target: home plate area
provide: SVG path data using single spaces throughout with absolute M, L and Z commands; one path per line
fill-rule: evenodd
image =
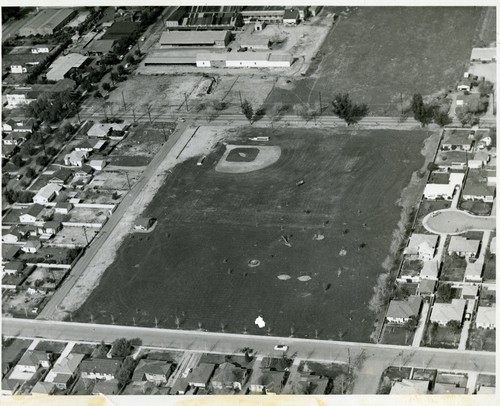
M 271 165 L 279 160 L 281 153 L 281 148 L 278 146 L 259 146 L 237 145 L 226 145 L 226 150 L 214 169 L 217 171 L 224 173 L 246 173 L 262 169 Z

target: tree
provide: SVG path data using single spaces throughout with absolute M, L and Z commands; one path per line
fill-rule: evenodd
M 36 174 L 35 170 L 33 168 L 29 167 L 28 167 L 25 173 L 25 177 L 26 176 L 29 178 L 33 178 Z
M 405 328 L 410 331 L 414 331 L 417 329 L 418 325 L 418 319 L 414 317 L 411 317 L 408 322 L 405 323 Z
M 437 293 L 438 298 L 444 302 L 450 302 L 453 298 L 453 292 L 451 286 L 451 284 L 446 283 L 442 283 L 438 286 Z
M 348 93 L 339 93 L 334 96 L 332 103 L 333 112 L 340 118 L 344 119 L 348 125 L 356 123 L 362 118 L 368 114 L 368 106 L 365 104 L 356 104 L 352 102 Z
M 347 375 L 343 373 L 342 373 L 335 377 L 333 381 L 333 389 L 332 393 L 335 394 L 346 394 L 348 388 L 351 383 L 352 379 Z
M 93 355 L 93 358 L 105 358 L 108 352 L 108 349 L 104 341 L 100 341 L 102 342 L 97 346 L 92 355 Z
M 11 161 L 17 168 L 21 168 L 24 164 L 24 162 L 20 155 L 14 155 Z
M 440 126 L 441 127 L 443 127 L 447 125 L 452 123 L 452 119 L 450 117 L 447 112 L 441 111 L 437 109 L 436 109 L 434 113 L 434 122 Z
M 270 120 L 271 124 L 271 126 L 272 124 L 280 119 L 283 113 L 286 109 L 285 105 L 281 102 L 279 102 L 274 104 L 269 108 L 267 112 L 266 112 Z
M 411 109 L 414 115 L 415 120 L 419 121 L 423 127 L 424 126 L 430 123 L 432 115 L 432 111 L 428 106 L 424 104 L 423 99 L 421 94 L 414 94 L 411 105 Z
M 241 107 L 242 112 L 246 118 L 250 121 L 250 124 L 252 124 L 252 118 L 254 113 L 253 108 L 249 101 L 246 99 L 245 99 L 242 104 Z
M 49 158 L 44 155 L 37 157 L 36 162 L 39 165 L 44 167 L 45 166 L 49 163 Z
M 117 68 L 117 72 L 120 76 L 124 74 L 125 73 L 125 69 L 123 65 L 118 65 Z
M 131 356 L 127 356 L 119 369 L 116 374 L 116 378 L 120 386 L 121 387 L 122 387 L 126 386 L 129 382 L 136 365 L 136 361 Z
M 111 89 L 111 87 L 110 83 L 106 82 L 102 84 L 102 86 L 103 90 L 108 91 L 112 90 Z
M 493 91 L 494 86 L 492 82 L 488 81 L 484 81 L 479 84 L 478 89 L 480 93 L 481 96 L 486 96 L 492 93 Z
M 120 338 L 115 340 L 112 344 L 112 348 L 111 355 L 117 357 L 125 357 L 129 355 L 131 351 L 131 345 L 129 341 L 124 338 Z
M 234 25 L 236 28 L 240 28 L 244 26 L 244 22 L 243 17 L 241 13 L 238 13 L 236 16 L 235 20 Z
M 467 126 L 465 125 L 473 126 L 479 123 L 479 117 L 468 109 L 467 106 L 458 106 L 455 111 L 456 113 L 457 119 L 461 122 L 462 126 Z
M 126 58 L 126 62 L 132 65 L 136 63 L 136 59 L 134 58 L 132 54 L 128 54 Z
M 462 324 L 460 321 L 456 320 L 451 320 L 445 325 L 449 328 L 456 334 L 460 333 L 462 329 Z

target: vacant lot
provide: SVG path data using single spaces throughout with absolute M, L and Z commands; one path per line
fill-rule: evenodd
M 250 136 L 272 136 L 272 144 L 281 146 L 282 154 L 278 162 L 262 170 L 241 174 L 218 173 L 213 169 L 225 150 L 221 143 L 207 158 L 203 166 L 196 166 L 196 157 L 176 166 L 144 214 L 158 219 L 157 228 L 148 235 L 131 234 L 124 242 L 113 264 L 103 276 L 98 287 L 74 316 L 88 321 L 91 313 L 97 322 L 108 322 L 112 314 L 117 323 L 132 323 L 132 316 L 141 325 L 153 325 L 156 316 L 160 327 L 175 327 L 175 314 L 182 314 L 182 328 L 197 329 L 200 322 L 208 330 L 219 330 L 222 322 L 227 332 L 242 332 L 246 326 L 249 333 L 266 333 L 255 328 L 254 321 L 260 312 L 275 335 L 289 335 L 292 325 L 296 336 L 317 336 L 321 339 L 342 337 L 346 340 L 368 341 L 375 320 L 366 307 L 390 246 L 392 233 L 401 214 L 396 202 L 414 172 L 425 162 L 419 152 L 429 132 L 366 131 L 274 130 L 249 128 L 239 132 L 241 144 Z M 252 258 L 261 261 L 258 267 L 248 267 Z M 312 239 L 317 234 L 325 235 L 323 240 Z M 304 184 L 296 186 L 297 180 L 304 180 Z
M 408 101 L 414 93 L 433 95 L 453 87 L 467 69 L 471 50 L 474 39 L 479 33 L 483 21 L 481 8 L 463 7 L 420 7 L 416 8 L 402 7 L 358 7 L 346 16 L 342 16 L 328 35 L 317 55 L 321 62 L 311 77 L 300 81 L 292 88 L 275 87 L 266 102 L 271 103 L 286 100 L 289 104 L 318 102 L 318 92 L 322 92 L 324 103 L 330 101 L 335 92 L 349 92 L 355 101 L 367 103 L 373 115 L 397 115 L 401 98 Z

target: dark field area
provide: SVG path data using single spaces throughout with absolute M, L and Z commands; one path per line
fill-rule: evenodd
M 251 162 L 255 160 L 259 152 L 259 148 L 236 148 L 231 150 L 226 158 L 226 161 L 233 162 Z
M 452 88 L 467 69 L 472 47 L 479 37 L 490 38 L 491 26 L 495 27 L 495 14 L 489 13 L 485 25 L 486 8 L 472 7 L 358 7 L 346 17 L 341 16 L 326 38 L 316 57 L 320 62 L 317 70 L 313 67 L 309 73 L 312 77 L 298 81 L 292 90 L 275 87 L 265 102 L 269 104 L 284 101 L 290 104 L 319 102 L 318 92 L 322 93 L 323 106 L 329 103 L 336 92 L 348 92 L 355 101 L 368 104 L 372 115 L 399 115 L 400 99 L 410 100 L 413 94 L 431 95 Z
M 381 264 L 388 254 L 392 233 L 400 217 L 400 210 L 396 203 L 413 172 L 423 165 L 423 157 L 419 152 L 428 131 L 402 132 L 383 130 L 370 131 L 289 129 L 275 130 L 249 128 L 241 134 L 242 141 L 249 136 L 272 135 L 272 144 L 281 146 L 282 153 L 278 162 L 262 170 L 243 174 L 217 173 L 214 168 L 225 148 L 221 145 L 208 156 L 203 166 L 196 166 L 196 157 L 176 166 L 144 214 L 158 219 L 157 228 L 148 235 L 131 234 L 124 242 L 113 265 L 105 273 L 99 286 L 73 317 L 88 322 L 91 313 L 95 321 L 109 324 L 112 314 L 117 324 L 132 324 L 132 317 L 140 325 L 153 326 L 157 317 L 159 327 L 175 328 L 176 314 L 185 329 L 203 328 L 214 331 L 223 331 L 242 333 L 246 327 L 251 334 L 265 334 L 269 326 L 273 335 L 289 336 L 292 326 L 296 337 L 314 337 L 317 328 L 319 338 L 367 341 L 373 329 L 374 317 L 367 307 L 377 276 L 383 271 Z M 259 331 L 253 322 L 260 312 L 267 324 L 265 329 Z M 259 259 L 260 266 L 248 267 L 250 259 Z M 320 242 L 312 239 L 319 231 L 326 237 Z M 296 278 L 308 275 L 312 279 L 303 283 Z M 286 236 L 292 247 L 284 246 L 281 236 Z M 291 276 L 287 281 L 276 277 L 283 274 Z M 305 184 L 296 187 L 296 181 L 303 179 Z

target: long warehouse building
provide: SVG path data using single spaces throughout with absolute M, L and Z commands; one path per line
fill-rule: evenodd
M 159 43 L 161 47 L 216 47 L 223 48 L 231 41 L 231 35 L 230 31 L 166 31 L 162 33 Z
M 43 36 L 47 35 L 51 35 L 63 28 L 65 24 L 69 22 L 77 13 L 76 10 L 67 8 L 61 9 L 48 8 L 42 10 L 22 27 L 19 31 L 19 35 L 24 37 L 34 35 L 39 35 Z

